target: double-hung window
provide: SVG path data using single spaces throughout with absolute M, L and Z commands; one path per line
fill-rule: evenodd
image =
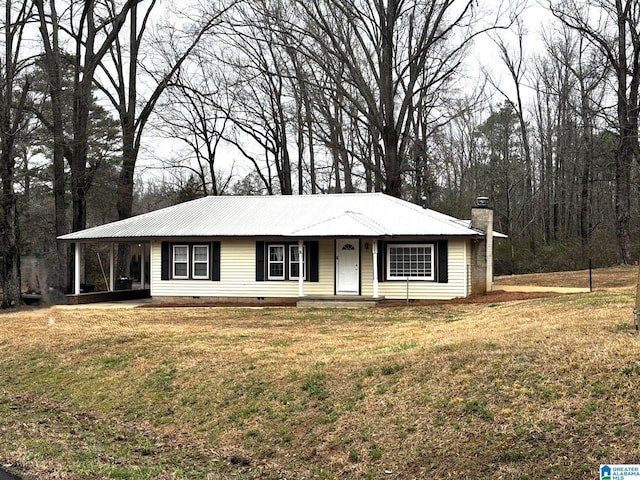
M 299 279 L 300 274 L 301 270 L 303 279 L 306 279 L 306 261 L 305 263 L 306 251 L 305 247 L 303 244 L 302 254 L 302 258 L 300 258 L 299 251 L 299 246 L 296 244 L 290 244 L 289 247 L 289 279 Z
M 268 280 L 285 280 L 285 245 L 268 245 Z
M 302 247 L 302 255 L 300 255 L 300 241 L 273 241 L 275 242 L 256 241 L 255 258 L 255 281 L 300 281 L 301 276 L 303 281 L 319 282 L 319 241 L 304 241 Z
M 434 280 L 434 248 L 433 244 L 391 244 L 387 246 L 387 280 Z
M 193 258 L 192 263 L 192 279 L 209 279 L 209 245 L 194 245 L 192 248 L 192 254 Z
M 299 279 L 300 272 L 302 272 L 303 279 L 306 279 L 306 249 L 303 245 L 302 258 L 300 258 L 298 244 L 269 244 L 267 250 L 268 259 L 267 266 L 268 280 L 290 280 Z
M 177 243 L 165 242 L 161 242 L 160 251 L 160 280 L 203 280 L 220 281 L 220 241 L 214 241 L 206 243 L 199 241 L 197 242 L 181 242 Z
M 176 279 L 189 279 L 189 245 L 173 245 L 173 257 L 172 277 Z
M 210 275 L 210 249 L 208 245 L 173 245 L 172 268 L 172 279 L 208 279 Z

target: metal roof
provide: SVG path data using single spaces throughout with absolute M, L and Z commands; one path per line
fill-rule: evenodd
M 302 195 L 292 196 L 210 196 L 107 224 L 60 236 L 59 239 L 68 241 L 83 240 L 106 240 L 203 237 L 309 237 L 364 236 L 381 237 L 404 236 L 478 236 L 483 234 L 457 219 L 381 193 L 360 193 L 355 194 Z
M 492 233 L 494 238 L 499 238 L 503 239 L 510 238 L 505 234 L 494 230 Z M 456 220 L 457 222 L 466 227 L 471 228 L 471 220 Z

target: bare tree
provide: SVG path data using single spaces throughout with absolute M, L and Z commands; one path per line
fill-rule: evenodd
M 231 117 L 237 135 L 227 137 L 253 165 L 269 193 L 293 194 L 293 169 L 290 148 L 291 123 L 295 120 L 295 99 L 290 87 L 289 58 L 285 47 L 290 36 L 279 27 L 285 14 L 283 2 L 256 1 L 244 4 L 236 10 L 236 17 L 230 21 L 230 28 L 226 37 L 231 54 L 223 53 L 220 59 L 235 70 L 233 111 Z
M 157 38 L 150 41 L 150 47 L 162 54 L 163 69 L 155 69 L 143 66 L 143 59 L 150 54 L 142 49 L 147 35 L 151 14 L 156 5 L 157 1 L 153 0 L 148 4 L 140 19 L 137 2 L 132 4 L 128 24 L 128 38 L 125 43 L 117 36 L 109 47 L 109 61 L 102 62 L 100 66 L 108 81 L 107 83 L 98 83 L 111 102 L 118 113 L 122 130 L 122 166 L 117 189 L 118 219 L 128 218 L 132 215 L 134 173 L 144 129 L 159 99 L 183 64 L 206 34 L 219 23 L 222 14 L 229 6 L 207 4 L 199 15 L 191 14 L 200 19 L 187 29 L 181 45 L 179 39 L 180 33 L 175 27 L 168 25 L 159 30 Z M 154 83 L 146 99 L 140 91 L 141 68 Z M 109 0 L 109 8 L 112 16 L 116 14 L 115 0 Z
M 304 27 L 298 22 L 289 28 L 308 39 L 309 48 L 300 47 L 303 53 L 330 76 L 342 75 L 333 82 L 334 93 L 354 105 L 367 120 L 370 129 L 380 147 L 373 150 L 383 173 L 384 190 L 391 195 L 401 196 L 404 174 L 410 169 L 408 158 L 415 141 L 415 131 L 412 127 L 414 115 L 419 111 L 419 102 L 432 107 L 443 102 L 446 89 L 460 66 L 467 46 L 481 30 L 495 28 L 494 23 L 484 28 L 476 25 L 477 13 L 473 1 L 416 2 L 408 0 L 373 1 L 347 0 L 296 1 Z M 326 65 L 340 65 L 340 70 L 326 69 Z M 326 63 L 327 56 L 336 61 Z
M 0 61 L 1 76 L 0 81 L 0 167 L 1 195 L 0 208 L 2 216 L 0 218 L 0 257 L 2 261 L 0 268 L 0 275 L 2 294 L 1 308 L 13 307 L 21 303 L 20 256 L 20 232 L 15 188 L 16 144 L 25 125 L 25 109 L 29 87 L 29 81 L 24 72 L 29 63 L 25 58 L 22 47 L 23 33 L 33 7 L 29 1 L 14 2 L 6 0 L 3 22 L 4 34 L 4 54 Z
M 638 97 L 640 82 L 640 4 L 634 0 L 601 0 L 597 2 L 584 2 L 576 0 L 564 0 L 550 3 L 551 12 L 566 25 L 580 33 L 601 52 L 614 77 L 616 113 L 615 124 L 618 136 L 618 143 L 615 156 L 615 206 L 617 253 L 617 261 L 621 264 L 628 264 L 632 261 L 630 237 L 631 187 L 631 168 L 638 155 L 639 150 L 638 139 Z
M 55 235 L 60 236 L 67 232 L 65 197 L 65 187 L 66 181 L 64 164 L 65 152 L 65 140 L 63 114 L 63 95 L 61 50 L 59 34 L 58 15 L 55 2 L 51 2 L 49 6 L 50 10 L 47 16 L 44 7 L 44 2 L 35 1 L 40 23 L 40 33 L 42 37 L 45 53 L 43 57 L 48 81 L 48 86 L 51 103 L 51 120 L 49 126 L 53 140 L 53 160 L 52 158 L 54 207 L 55 215 Z M 57 254 L 55 258 L 56 264 L 49 273 L 48 282 L 53 291 L 64 291 L 67 283 L 67 246 L 61 242 L 56 242 Z
M 89 113 L 92 102 L 92 93 L 96 70 L 114 42 L 125 22 L 131 8 L 141 0 L 127 0 L 117 12 L 97 11 L 98 4 L 94 1 L 80 3 L 72 0 L 65 11 L 65 17 L 58 16 L 55 0 L 49 2 L 49 13 L 45 12 L 43 0 L 34 0 L 39 13 L 41 35 L 45 48 L 45 54 L 49 68 L 55 68 L 57 72 L 49 71 L 50 76 L 61 78 L 61 50 L 58 38 L 60 32 L 65 32 L 71 40 L 73 49 L 73 103 L 71 140 L 67 141 L 54 134 L 54 142 L 61 142 L 71 168 L 71 185 L 73 209 L 72 216 L 72 231 L 82 230 L 86 225 L 86 196 L 91 182 L 87 175 L 87 159 L 89 131 Z M 52 101 L 52 109 L 60 109 L 62 106 Z M 52 99 L 60 93 L 51 91 Z M 65 20 L 69 25 L 61 25 L 60 20 Z
M 358 121 L 358 115 L 354 107 L 344 100 L 332 83 L 341 78 L 339 64 L 330 68 L 335 72 L 333 76 L 323 75 L 321 71 L 314 74 L 313 83 L 314 107 L 317 113 L 316 126 L 316 135 L 320 143 L 330 152 L 332 160 L 330 178 L 325 189 L 338 193 L 345 192 L 354 192 L 353 175 L 354 162 L 358 160 L 365 165 L 365 169 L 372 172 L 374 168 L 374 164 L 369 157 L 359 157 L 357 150 L 357 146 L 362 139 L 358 139 L 355 144 L 351 141 L 357 135 L 366 130 L 366 126 Z M 335 59 L 328 58 L 327 63 L 335 61 Z
M 128 40 L 123 42 L 119 35 L 114 37 L 112 43 L 107 46 L 109 55 L 98 65 L 108 81 L 104 82 L 93 79 L 111 102 L 118 114 L 122 131 L 122 164 L 118 182 L 116 200 L 119 220 L 132 216 L 134 177 L 136 164 L 145 127 L 159 99 L 178 70 L 193 51 L 204 35 L 218 23 L 221 14 L 221 10 L 204 11 L 194 27 L 185 35 L 188 39 L 183 47 L 179 45 L 177 29 L 169 25 L 159 31 L 163 38 L 156 38 L 150 42 L 153 48 L 162 54 L 165 66 L 161 69 L 145 68 L 142 64 L 141 56 L 150 54 L 142 50 L 152 12 L 157 4 L 156 0 L 151 0 L 140 18 L 138 14 L 138 1 L 131 4 L 128 23 Z M 118 263 L 118 275 L 128 275 L 128 244 L 119 245 Z M 139 84 L 141 80 L 140 67 L 155 84 L 146 98 L 140 92 Z M 107 5 L 110 15 L 115 18 L 117 14 L 117 6 L 115 0 L 108 0 Z
M 535 249 L 535 241 L 532 226 L 534 217 L 532 197 L 533 193 L 533 177 L 532 158 L 528 123 L 526 119 L 526 107 L 524 103 L 522 90 L 527 64 L 523 45 L 526 34 L 523 20 L 519 18 L 515 21 L 517 41 L 517 49 L 513 51 L 502 36 L 495 37 L 494 42 L 498 49 L 499 55 L 511 78 L 515 93 L 515 100 L 511 99 L 509 94 L 497 83 L 493 82 L 494 87 L 499 90 L 512 107 L 517 116 L 520 130 L 524 167 L 523 189 L 521 195 L 520 207 L 517 214 L 521 218 L 519 222 L 523 233 L 529 237 L 530 248 Z
M 218 72 L 218 66 L 210 64 L 202 53 L 197 53 L 189 64 L 184 66 L 176 75 L 167 92 L 166 99 L 160 107 L 158 113 L 160 121 L 157 128 L 161 135 L 168 139 L 179 140 L 186 148 L 186 155 L 182 149 L 177 159 L 169 159 L 166 165 L 170 168 L 190 170 L 200 180 L 202 195 L 223 195 L 228 187 L 233 174 L 232 165 L 226 174 L 219 167 L 220 162 L 218 156 L 221 148 L 225 142 L 225 132 L 230 124 L 231 96 L 225 84 L 226 78 Z
M 54 185 L 56 208 L 56 235 L 62 235 L 66 230 L 64 198 L 65 184 L 64 157 L 68 160 L 71 172 L 72 230 L 77 231 L 86 228 L 87 210 L 87 195 L 92 183 L 94 170 L 88 167 L 90 112 L 95 75 L 100 63 L 117 37 L 133 5 L 141 0 L 127 0 L 115 15 L 97 1 L 80 2 L 73 0 L 64 5 L 63 14 L 58 13 L 56 0 L 49 1 L 47 12 L 44 0 L 34 0 L 39 19 L 40 33 L 44 48 L 44 58 L 49 79 L 49 93 L 51 98 L 52 118 L 50 126 L 54 143 Z M 71 87 L 72 101 L 71 132 L 64 132 L 62 95 L 63 53 L 60 34 L 64 34 L 73 53 L 69 56 L 72 60 L 73 83 Z M 70 284 L 68 276 L 69 270 L 62 265 L 63 247 L 59 246 L 59 265 L 55 270 L 61 274 L 53 279 L 53 286 L 61 290 Z
M 578 157 L 579 143 L 578 123 L 579 101 L 577 91 L 578 80 L 574 72 L 580 54 L 575 37 L 567 27 L 553 34 L 547 34 L 544 39 L 545 53 L 537 58 L 535 66 L 536 110 L 535 118 L 540 152 L 538 166 L 539 217 L 542 224 L 540 229 L 542 241 L 549 244 L 559 241 L 564 241 L 577 235 L 577 217 L 578 207 L 576 203 L 579 193 L 577 172 L 582 168 L 582 160 Z

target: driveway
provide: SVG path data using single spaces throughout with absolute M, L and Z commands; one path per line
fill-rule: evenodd
M 55 308 L 64 309 L 95 309 L 134 308 L 152 303 L 152 298 L 143 298 L 145 299 L 124 300 L 108 302 L 100 302 L 80 304 L 65 304 L 55 305 Z

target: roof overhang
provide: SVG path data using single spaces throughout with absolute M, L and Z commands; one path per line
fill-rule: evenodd
M 380 193 L 370 194 L 344 194 L 248 197 L 206 197 L 125 219 L 60 236 L 59 240 L 67 242 L 116 242 L 129 243 L 167 239 L 210 238 L 339 238 L 358 237 L 381 238 L 419 237 L 426 238 L 484 237 L 484 232 L 471 228 L 469 221 L 462 220 Z

